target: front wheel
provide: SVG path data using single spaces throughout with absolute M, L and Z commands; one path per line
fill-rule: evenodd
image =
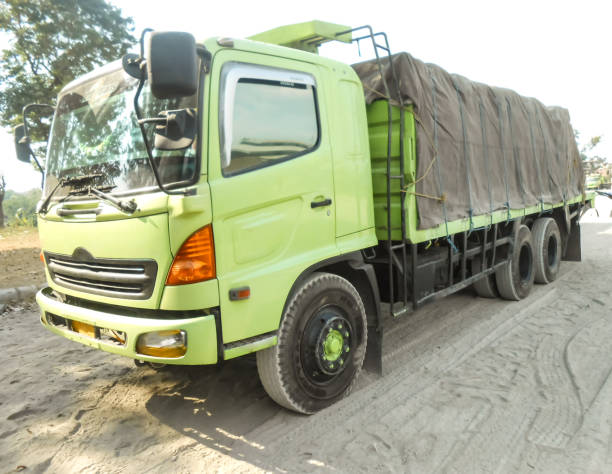
M 281 406 L 300 413 L 312 414 L 332 404 L 348 395 L 362 367 L 367 342 L 367 324 L 365 310 L 359 294 L 350 282 L 337 275 L 325 273 L 315 273 L 308 278 L 291 298 L 286 307 L 278 333 L 278 342 L 276 346 L 257 352 L 257 368 L 262 383 L 268 395 Z

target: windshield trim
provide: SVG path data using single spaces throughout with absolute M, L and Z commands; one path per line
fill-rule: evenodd
M 151 186 L 141 187 L 117 192 L 109 191 L 106 193 L 114 197 L 121 198 L 147 194 L 151 194 L 156 192 L 163 193 L 163 192 L 156 184 Z M 85 196 L 82 194 L 75 194 L 73 195 L 69 195 L 54 197 L 50 200 L 49 207 L 52 203 L 57 204 L 58 202 L 71 201 L 99 201 L 99 198 Z M 184 180 L 180 182 L 172 183 L 172 186 L 183 187 L 187 188 L 196 184 L 198 184 Z M 45 196 L 41 196 L 41 200 L 45 200 Z
M 197 100 L 197 127 L 195 139 L 197 144 L 195 159 L 195 167 L 192 179 L 179 181 L 171 183 L 164 183 L 164 187 L 169 190 L 189 187 L 198 183 L 202 174 L 202 159 L 203 151 L 202 134 L 204 105 L 205 69 L 204 61 L 200 59 Z M 94 70 L 72 81 L 63 88 L 58 95 L 58 103 L 60 98 L 74 88 L 100 78 L 101 76 L 115 72 L 121 69 L 121 60 L 117 60 Z M 117 192 L 109 191 L 108 194 L 118 197 L 145 194 L 155 190 L 163 192 L 157 184 L 152 186 L 140 187 Z M 56 203 L 61 200 L 65 200 L 67 196 L 60 196 L 51 198 L 50 203 Z M 43 185 L 43 193 L 46 188 L 47 170 L 45 166 Z M 46 164 L 48 162 L 49 154 L 51 148 L 49 143 L 45 159 Z M 53 130 L 53 122 L 57 117 L 57 111 L 53 116 L 53 120 L 51 124 L 50 130 Z M 41 199 L 45 199 L 48 193 L 41 195 Z

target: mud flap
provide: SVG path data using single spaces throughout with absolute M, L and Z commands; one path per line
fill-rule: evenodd
M 581 261 L 581 231 L 579 222 L 576 220 L 572 222 L 569 234 L 566 241 L 566 246 L 563 258 L 564 261 Z
M 368 337 L 365 358 L 363 364 L 364 369 L 377 375 L 382 376 L 382 350 L 383 334 L 382 327 L 372 326 L 368 328 Z

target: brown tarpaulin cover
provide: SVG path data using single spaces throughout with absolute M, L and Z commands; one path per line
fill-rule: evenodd
M 519 209 L 531 206 L 564 202 L 583 193 L 583 170 L 567 110 L 559 107 L 547 107 L 536 99 L 523 97 L 511 90 L 488 86 L 445 71 L 437 65 L 423 63 L 405 52 L 391 56 L 400 88 L 394 86 L 389 60 L 381 60 L 393 104 L 399 105 L 399 94 L 404 105 L 413 104 L 416 119 L 417 151 L 417 201 L 420 229 L 435 227 L 443 222 L 483 215 L 508 208 Z M 387 97 L 377 62 L 372 60 L 353 65 L 364 86 L 366 104 Z

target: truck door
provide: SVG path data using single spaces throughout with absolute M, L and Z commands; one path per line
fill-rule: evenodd
M 213 63 L 210 114 L 209 175 L 213 208 L 213 225 L 224 344 L 276 330 L 291 286 L 302 271 L 317 262 L 336 254 L 332 163 L 322 96 L 320 70 L 314 65 L 286 59 L 231 50 L 218 52 Z M 236 300 L 236 290 L 249 288 L 249 298 Z

